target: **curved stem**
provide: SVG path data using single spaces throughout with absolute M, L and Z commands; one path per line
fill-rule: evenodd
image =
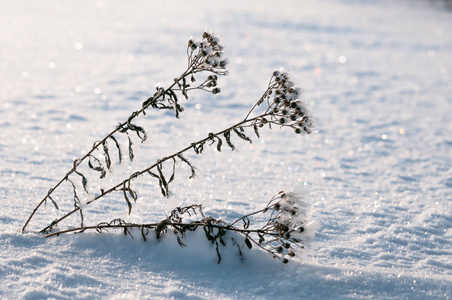
M 145 227 L 149 229 L 155 229 L 160 223 L 134 224 L 133 223 L 129 224 L 111 224 L 88 226 L 80 227 L 63 230 L 45 235 L 47 237 L 57 236 L 61 234 L 68 233 L 76 231 L 81 231 L 97 229 L 116 228 L 138 228 Z M 231 225 L 222 225 L 209 223 L 209 226 L 233 231 L 245 234 L 254 233 L 264 233 L 259 229 L 242 229 L 234 227 Z M 169 222 L 165 225 L 171 226 L 188 227 L 199 226 L 203 226 L 208 223 L 201 221 L 196 222 L 188 223 L 181 223 Z M 267 233 L 264 234 L 267 234 L 272 236 L 276 235 L 273 233 Z

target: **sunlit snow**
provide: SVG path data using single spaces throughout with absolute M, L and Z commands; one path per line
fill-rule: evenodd
M 345 0 L 295 1 L 24 1 L 0 1 L 0 299 L 147 299 L 164 298 L 187 299 L 451 299 L 452 290 L 452 10 L 448 1 L 349 1 Z M 179 120 L 172 112 L 152 111 L 138 121 L 148 132 L 148 141 L 136 144 L 134 163 L 114 165 L 106 181 L 93 180 L 91 188 L 99 190 L 171 153 L 243 119 L 262 94 L 273 71 L 282 68 L 290 72 L 292 80 L 303 89 L 303 98 L 315 117 L 317 133 L 302 137 L 287 129 L 262 130 L 261 140 L 254 137 L 252 144 L 236 139 L 236 151 L 208 149 L 200 156 L 191 152 L 188 156 L 199 172 L 195 179 L 189 179 L 190 169 L 181 165 L 170 188 L 171 196 L 165 200 L 153 178 L 144 178 L 136 186 L 139 198 L 129 217 L 125 201 L 118 194 L 86 207 L 85 223 L 90 225 L 120 217 L 134 223 L 162 221 L 174 207 L 202 203 L 206 215 L 231 221 L 240 216 L 261 209 L 279 190 L 301 192 L 318 227 L 310 248 L 285 265 L 257 248 L 245 251 L 242 258 L 231 248 L 222 249 L 222 262 L 218 264 L 215 250 L 198 231 L 185 238 L 186 247 L 180 247 L 175 238 L 142 240 L 139 233 L 132 239 L 121 232 L 70 234 L 46 239 L 36 232 L 58 216 L 51 203 L 39 210 L 24 234 L 19 231 L 37 203 L 89 148 L 137 109 L 160 86 L 167 86 L 185 70 L 188 39 L 200 37 L 207 27 L 220 35 L 229 61 L 229 76 L 219 79 L 220 95 L 193 92 Z M 54 200 L 72 207 L 71 189 L 59 191 Z M 78 224 L 75 217 L 60 225 L 61 229 Z

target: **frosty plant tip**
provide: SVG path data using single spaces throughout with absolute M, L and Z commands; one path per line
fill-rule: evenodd
M 111 194 L 118 193 L 123 197 L 128 208 L 128 214 L 132 212 L 133 204 L 139 197 L 133 186 L 134 182 L 144 176 L 149 176 L 154 179 L 164 197 L 169 197 L 169 186 L 174 180 L 176 167 L 180 163 L 189 167 L 191 179 L 196 175 L 196 168 L 184 155 L 191 150 L 200 156 L 207 146 L 214 146 L 218 152 L 225 147 L 235 150 L 235 138 L 252 143 L 248 132 L 249 128 L 259 139 L 261 130 L 274 127 L 289 128 L 295 133 L 304 135 L 313 133 L 313 119 L 307 106 L 300 98 L 300 89 L 296 88 L 288 73 L 279 70 L 272 73 L 266 89 L 261 97 L 245 116 L 243 120 L 220 131 L 209 133 L 205 138 L 191 143 L 179 151 L 166 155 L 142 170 L 129 174 L 125 174 L 125 179 L 105 189 L 93 190 L 89 183 L 92 176 L 99 176 L 102 180 L 106 177 L 113 163 L 112 155 L 109 150 L 115 149 L 117 153 L 116 163 L 120 164 L 123 160 L 121 143 L 127 145 L 129 159 L 132 163 L 134 156 L 134 139 L 144 143 L 148 137 L 144 128 L 136 124 L 134 120 L 140 116 L 144 115 L 149 108 L 174 110 L 176 118 L 184 111 L 177 95 L 183 95 L 188 101 L 188 93 L 194 90 L 200 90 L 215 94 L 219 93 L 220 89 L 217 85 L 219 77 L 227 74 L 226 67 L 229 61 L 223 57 L 223 47 L 219 37 L 211 32 L 205 32 L 201 41 L 189 40 L 187 47 L 187 68 L 168 88 L 158 87 L 154 95 L 144 101 L 141 108 L 131 114 L 127 120 L 121 123 L 101 140 L 95 142 L 86 155 L 74 161 L 71 168 L 58 183 L 53 186 L 35 208 L 22 228 L 23 232 L 38 209 L 49 200 L 54 204 L 55 209 L 59 211 L 59 204 L 55 201 L 54 192 L 67 182 L 72 193 L 73 209 L 62 214 L 40 231 L 48 235 L 65 219 L 75 213 L 80 215 L 78 231 L 94 227 L 84 225 L 84 213 L 86 206 Z M 297 239 L 289 236 L 296 231 L 294 223 L 284 223 L 285 207 L 294 204 L 286 199 L 294 199 L 288 194 L 280 194 L 278 203 L 271 207 L 274 211 L 278 211 L 276 220 L 272 213 L 266 225 L 259 231 L 239 231 L 246 235 L 245 244 L 250 246 L 250 233 L 266 234 L 277 232 L 276 236 L 271 234 L 276 240 L 283 239 L 297 243 Z M 236 231 L 233 224 L 220 223 L 213 227 Z M 204 218 L 196 227 L 210 228 L 209 218 Z M 261 242 L 253 242 L 274 256 L 277 251 L 268 250 L 271 243 L 263 247 Z M 108 226 L 130 224 L 122 220 L 118 222 L 104 223 Z M 88 200 L 82 204 L 80 200 L 82 192 Z M 163 224 L 173 226 L 174 220 Z M 70 229 L 59 231 L 59 233 L 76 230 Z M 268 212 L 269 206 L 259 212 Z M 206 74 L 201 80 L 194 78 Z M 248 216 L 243 216 L 240 220 L 248 220 Z M 219 232 L 214 235 L 216 243 Z M 114 144 L 113 148 L 109 148 L 109 143 Z M 294 215 L 298 214 L 297 210 L 293 209 Z M 298 210 L 303 206 L 297 205 Z

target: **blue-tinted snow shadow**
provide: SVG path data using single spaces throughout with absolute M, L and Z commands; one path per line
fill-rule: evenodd
M 184 240 L 186 247 L 180 247 L 173 236 L 157 241 L 153 238 L 143 241 L 139 233 L 135 234 L 133 239 L 128 236 L 110 233 L 98 235 L 90 233 L 82 235 L 61 237 L 53 243 L 71 243 L 70 251 L 66 255 L 79 255 L 81 259 L 106 258 L 115 264 L 112 271 L 126 274 L 133 269 L 138 269 L 140 274 L 154 274 L 180 282 L 187 294 L 195 292 L 194 288 L 205 290 L 215 294 L 241 298 L 260 297 L 269 299 L 330 298 L 370 297 L 377 296 L 385 297 L 422 298 L 429 296 L 441 297 L 451 293 L 452 282 L 441 278 L 424 278 L 420 276 L 397 274 L 379 270 L 348 266 L 333 267 L 310 263 L 305 265 L 299 261 L 293 261 L 286 265 L 257 249 L 243 250 L 243 256 L 239 256 L 237 250 L 229 240 L 228 247 L 219 249 L 222 257 L 221 264 L 217 263 L 218 257 L 214 247 L 201 235 L 190 237 Z M 176 296 L 183 298 L 181 293 Z
M 11 257 L 0 260 L 0 278 L 13 277 L 17 278 L 17 284 L 11 285 L 4 293 L 14 292 L 30 299 L 40 298 L 36 295 L 66 299 L 85 294 L 90 296 L 97 295 L 102 297 L 133 292 L 129 287 L 137 285 L 143 288 L 150 284 L 154 286 L 148 290 L 153 292 L 157 290 L 175 298 L 193 299 L 193 295 L 215 295 L 223 297 L 279 299 L 324 299 L 329 298 L 339 299 L 376 297 L 421 299 L 427 297 L 440 298 L 452 293 L 452 282 L 446 277 L 423 278 L 422 274 L 395 274 L 388 268 L 379 268 L 356 266 L 328 266 L 313 262 L 303 264 L 296 260 L 284 265 L 263 252 L 254 248 L 250 250 L 243 249 L 243 257 L 239 256 L 237 249 L 228 241 L 228 248 L 219 247 L 222 259 L 220 264 L 214 247 L 203 236 L 203 232 L 184 239 L 185 247 L 180 247 L 173 235 L 157 241 L 150 234 L 146 242 L 141 238 L 141 232 L 134 232 L 134 238 L 111 232 L 100 234 L 94 233 L 72 234 L 46 239 L 36 234 L 3 233 L 0 235 L 2 255 Z M 177 282 L 180 286 L 165 286 L 168 281 Z M 52 278 L 47 282 L 41 282 L 46 278 Z M 102 285 L 102 292 L 98 290 Z

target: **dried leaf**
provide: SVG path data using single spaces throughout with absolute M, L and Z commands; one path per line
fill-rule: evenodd
M 250 249 L 252 248 L 252 245 L 248 237 L 246 237 L 245 242 L 246 246 Z
M 169 191 L 168 182 L 166 180 L 162 170 L 162 165 L 163 164 L 159 163 L 157 165 L 157 170 L 159 173 L 159 175 L 161 183 L 161 187 L 162 187 L 162 185 L 165 190 L 166 197 L 169 197 Z
M 192 165 L 182 154 L 179 154 L 177 155 L 179 159 L 188 165 L 191 169 L 191 176 L 189 177 L 190 179 L 194 178 L 196 174 L 196 170 L 195 169 Z
M 125 200 L 128 206 L 129 214 L 130 215 L 132 209 L 132 205 L 127 195 L 127 192 L 126 191 L 128 190 L 126 186 L 126 182 L 127 182 L 126 180 L 123 184 L 123 188 L 122 189 Z
M 119 162 L 120 164 L 122 161 L 122 153 L 119 143 L 116 138 L 112 135 L 110 137 L 114 142 L 118 150 Z
M 111 159 L 109 153 L 108 147 L 107 140 L 104 140 L 102 143 L 105 158 L 105 162 L 108 170 L 111 166 Z
M 134 154 L 133 149 L 132 147 L 133 143 L 130 137 L 131 136 L 128 136 L 128 140 L 129 142 L 128 146 L 129 156 L 130 161 L 132 162 L 134 158 Z
M 168 183 L 168 184 L 172 182 L 174 180 L 175 176 L 175 169 L 176 161 L 174 157 L 172 158 L 173 160 L 173 166 L 172 175 L 171 175 L 169 180 Z
M 224 132 L 224 136 L 229 147 L 233 150 L 235 150 L 235 146 L 231 143 L 230 130 Z
M 132 123 L 128 121 L 127 125 L 129 129 L 135 131 L 137 135 L 141 140 L 141 142 L 144 142 L 146 140 L 147 136 L 147 135 L 144 129 L 140 126 L 133 124 Z
M 221 138 L 217 137 L 218 141 L 217 145 L 217 149 L 220 153 L 221 152 L 222 140 Z
M 158 175 L 154 173 L 149 170 L 148 169 L 148 173 L 152 176 L 158 179 L 159 181 L 159 185 L 161 189 L 161 192 L 164 197 L 167 197 L 166 189 L 165 189 L 162 181 L 159 175 Z
M 254 123 L 253 128 L 255 133 L 258 138 L 260 138 L 260 137 L 257 125 L 258 124 Z
M 233 130 L 237 135 L 238 136 L 242 139 L 250 142 L 251 144 L 252 142 L 253 141 L 242 132 L 243 131 L 244 131 L 242 127 L 240 132 L 237 128 L 234 127 Z

